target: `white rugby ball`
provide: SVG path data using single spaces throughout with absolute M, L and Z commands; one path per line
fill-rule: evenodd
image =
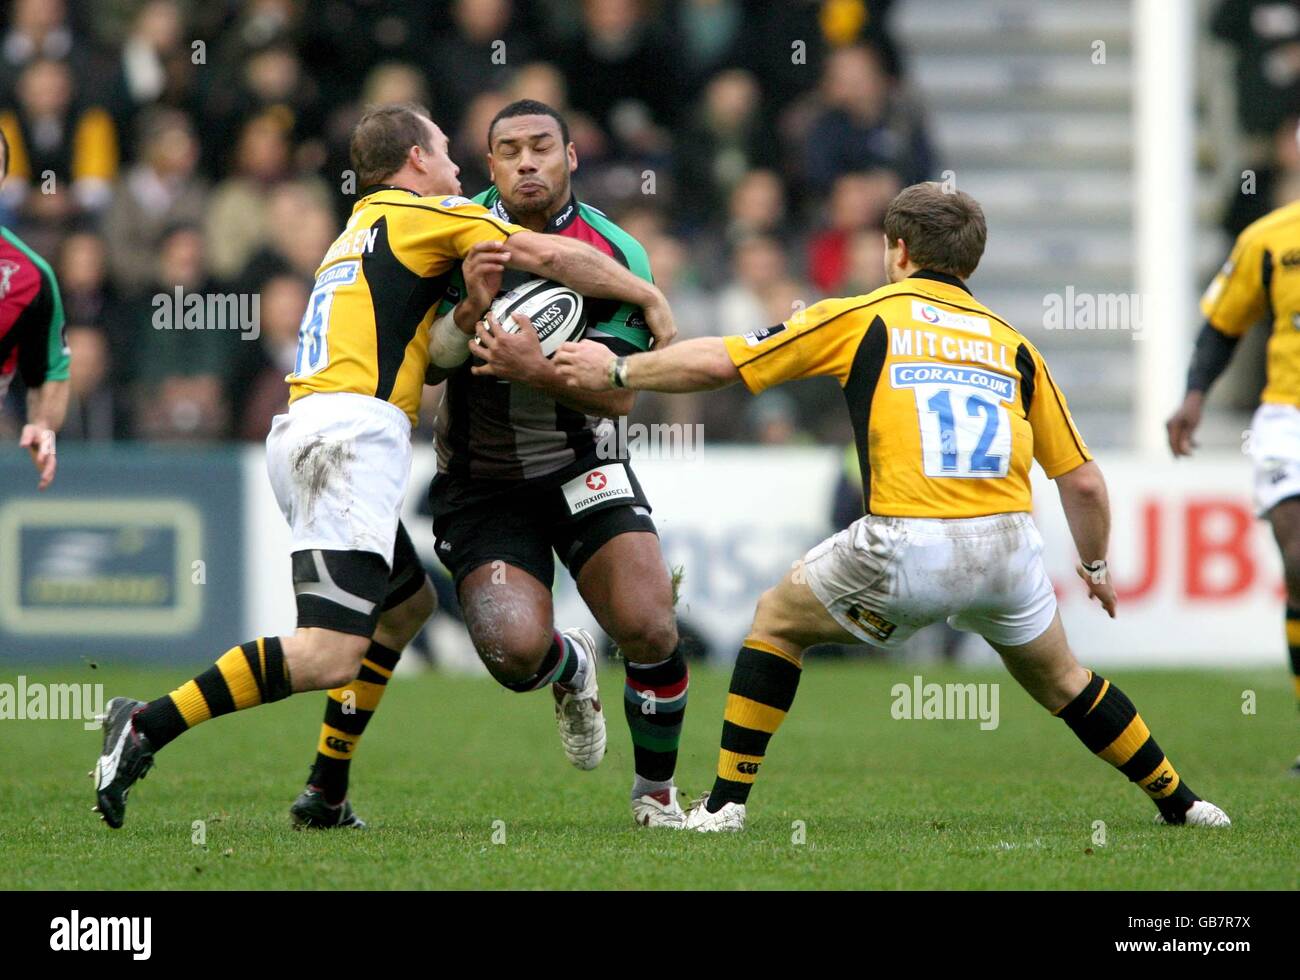
M 490 309 L 503 330 L 512 334 L 520 328 L 511 314 L 518 312 L 528 317 L 537 333 L 544 356 L 550 358 L 564 342 L 580 340 L 587 328 L 583 297 L 570 288 L 551 280 L 538 278 L 530 280 L 498 296 Z

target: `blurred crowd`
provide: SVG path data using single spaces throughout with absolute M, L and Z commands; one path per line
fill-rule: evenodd
M 738 333 L 780 321 L 825 295 L 864 293 L 883 282 L 880 219 L 896 189 L 938 172 L 924 116 L 909 95 L 905 65 L 887 31 L 888 0 L 381 0 L 12 0 L 0 43 L 0 124 L 10 144 L 9 176 L 0 190 L 0 220 L 51 261 L 60 281 L 73 357 L 71 409 L 63 439 L 260 440 L 285 403 L 298 326 L 319 260 L 351 210 L 357 189 L 348 172 L 348 132 L 367 104 L 409 100 L 424 103 L 449 136 L 467 196 L 486 188 L 486 126 L 498 109 L 515 98 L 539 98 L 566 113 L 579 156 L 578 195 L 617 219 L 648 248 L 656 278 L 676 307 L 683 336 Z M 641 398 L 636 415 L 642 421 L 704 422 L 706 439 L 780 442 L 845 439 L 836 388 L 813 380 L 759 397 Z M 256 296 L 258 331 L 159 329 L 158 315 L 179 287 L 186 294 Z M 22 393 L 15 384 L 0 429 L 15 427 Z
M 1249 224 L 1285 203 L 1300 199 L 1300 4 L 1270 0 L 1222 0 L 1213 11 L 1209 25 L 1212 36 L 1230 47 L 1235 72 L 1234 87 L 1242 174 L 1228 190 L 1222 222 L 1225 232 L 1234 237 Z

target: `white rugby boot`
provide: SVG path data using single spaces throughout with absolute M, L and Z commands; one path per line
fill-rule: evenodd
M 634 822 L 640 827 L 655 828 L 683 829 L 687 815 L 678 802 L 678 787 L 673 785 L 664 789 L 651 792 L 632 799 L 631 806 Z
M 705 806 L 708 798 L 707 792 L 691 804 L 686 814 L 684 829 L 689 831 L 706 832 L 738 832 L 744 829 L 746 814 L 746 805 L 728 801 L 716 813 L 710 813 Z
M 599 696 L 597 681 L 597 654 L 594 640 L 585 629 L 573 628 L 562 632 L 562 636 L 581 646 L 588 659 L 586 681 L 581 690 L 573 691 L 558 684 L 552 684 L 557 725 L 565 754 L 572 765 L 581 770 L 591 770 L 597 767 L 604 757 L 607 741 L 606 724 Z
M 1226 827 L 1231 825 L 1231 821 L 1225 812 L 1215 804 L 1205 800 L 1198 800 L 1187 810 L 1182 824 L 1189 826 L 1216 827 Z M 1168 823 L 1163 814 L 1157 813 L 1155 823 L 1164 824 Z

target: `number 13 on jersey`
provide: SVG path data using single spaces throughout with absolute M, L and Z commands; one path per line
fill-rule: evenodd
M 1009 416 L 1003 403 L 1015 399 L 1016 380 L 998 373 L 962 365 L 935 363 L 893 364 L 891 371 L 891 385 L 895 388 L 911 388 L 915 393 L 924 473 L 931 478 L 997 478 L 1007 476 L 1011 456 L 1012 432 Z

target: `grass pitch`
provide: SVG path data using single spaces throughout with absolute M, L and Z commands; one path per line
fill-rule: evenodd
M 1298 781 L 1285 774 L 1300 742 L 1286 671 L 1107 671 L 1132 698 L 1170 758 L 1196 791 L 1225 807 L 1235 824 L 1225 832 L 1158 827 L 1144 795 L 1080 745 L 1064 724 L 1043 712 L 1004 674 L 885 664 L 815 662 L 811 657 L 791 716 L 775 738 L 751 800 L 749 829 L 742 835 L 711 836 L 639 831 L 628 816 L 632 748 L 621 712 L 619 665 L 602 670 L 611 747 L 600 769 L 586 774 L 569 768 L 558 745 L 549 694 L 512 695 L 485 679 L 429 675 L 394 680 L 354 762 L 352 798 L 369 831 L 295 833 L 286 813 L 311 764 L 324 695 L 311 694 L 203 725 L 161 752 L 156 769 L 132 791 L 126 827 L 114 833 L 94 816 L 90 770 L 102 736 L 74 721 L 0 721 L 0 888 L 313 889 L 497 888 L 926 889 L 1240 889 L 1300 887 Z M 920 673 L 926 682 L 1000 682 L 1000 726 L 983 732 L 975 721 L 905 721 L 891 718 L 891 687 Z M 711 785 L 728 674 L 699 668 L 693 675 L 678 782 L 692 796 Z M 181 682 L 191 670 L 25 669 L 29 683 L 101 682 L 107 693 L 152 698 Z M 1242 713 L 1244 691 L 1257 692 L 1256 713 Z M 20 671 L 6 667 L 0 681 L 13 682 Z

